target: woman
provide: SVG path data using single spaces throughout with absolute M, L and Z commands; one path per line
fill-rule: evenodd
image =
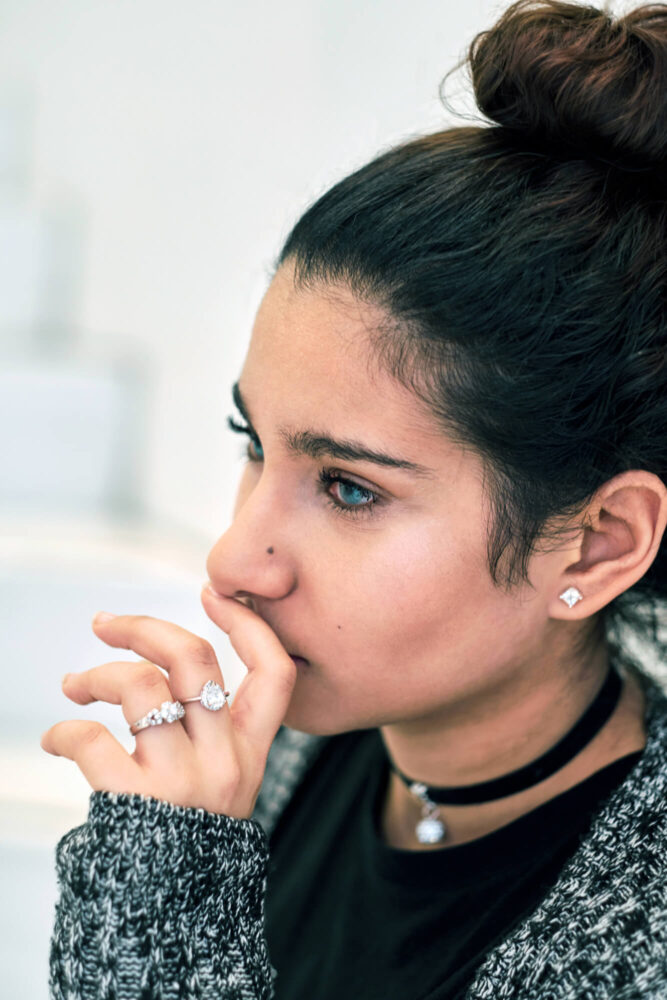
M 644 6 L 617 20 L 594 8 L 546 0 L 520 0 L 472 44 L 469 57 L 477 102 L 494 125 L 450 129 L 391 149 L 335 186 L 309 209 L 290 233 L 257 316 L 247 357 L 232 394 L 239 413 L 229 425 L 247 436 L 247 459 L 232 524 L 210 552 L 202 603 L 249 669 L 230 707 L 216 656 L 207 642 L 170 623 L 134 615 L 101 616 L 93 626 L 100 639 L 146 658 L 138 663 L 109 663 L 69 677 L 63 689 L 78 704 L 99 700 L 120 704 L 137 740 L 132 756 L 98 723 L 61 722 L 42 735 L 43 748 L 76 761 L 93 788 L 88 822 L 66 834 L 56 849 L 61 891 L 51 945 L 52 997 L 331 998 L 664 998 L 667 994 L 667 695 L 651 672 L 666 649 L 658 630 L 667 588 L 666 224 L 667 5 Z M 645 642 L 632 653 L 622 624 L 633 624 Z

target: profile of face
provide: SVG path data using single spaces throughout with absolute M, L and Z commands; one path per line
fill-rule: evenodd
M 260 306 L 239 380 L 241 423 L 249 424 L 248 453 L 231 524 L 211 550 L 206 565 L 214 588 L 227 596 L 244 597 L 272 628 L 288 653 L 302 657 L 285 724 L 298 730 L 325 735 L 401 722 L 418 726 L 473 713 L 482 694 L 486 705 L 496 692 L 530 682 L 551 630 L 565 623 L 549 620 L 549 554 L 533 556 L 530 582 L 508 593 L 492 584 L 486 560 L 487 511 L 480 456 L 451 443 L 417 396 L 375 365 L 370 333 L 381 317 L 376 308 L 358 301 L 347 288 L 296 289 L 290 265 L 280 267 Z

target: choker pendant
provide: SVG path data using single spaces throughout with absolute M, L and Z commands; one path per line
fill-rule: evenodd
M 414 781 L 400 771 L 390 759 L 390 767 L 399 776 L 410 792 L 420 800 L 422 807 L 422 818 L 414 831 L 420 843 L 436 843 L 443 839 L 447 831 L 439 815 L 439 805 L 463 805 L 478 804 L 503 798 L 541 783 L 560 769 L 580 752 L 602 728 L 616 708 L 623 688 L 623 679 L 612 664 L 605 680 L 596 697 L 570 731 L 563 736 L 558 743 L 535 760 L 507 774 L 471 785 L 446 787 L 430 787 L 422 782 Z
M 445 825 L 439 817 L 439 806 L 428 797 L 426 785 L 420 782 L 414 782 L 409 785 L 409 790 L 420 800 L 422 807 L 422 819 L 416 824 L 415 833 L 420 843 L 427 844 L 437 843 L 444 839 L 447 831 Z

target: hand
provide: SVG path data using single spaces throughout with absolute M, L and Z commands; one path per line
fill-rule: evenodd
M 241 818 L 251 816 L 263 778 L 268 751 L 286 713 L 296 678 L 297 668 L 269 626 L 252 609 L 232 598 L 217 596 L 205 586 L 200 597 L 208 615 L 225 632 L 248 671 L 232 701 L 214 713 L 196 702 L 186 705 L 184 718 L 137 732 L 135 751 L 130 755 L 101 722 L 81 720 L 58 722 L 43 734 L 40 743 L 46 752 L 74 760 L 94 790 L 143 794 L 180 805 Z M 198 695 L 205 681 L 211 678 L 224 688 L 224 680 L 214 651 L 209 642 L 174 624 L 147 616 L 121 615 L 104 622 L 92 621 L 95 634 L 109 645 L 132 650 L 147 659 L 136 662 L 111 662 L 68 677 L 62 689 L 78 705 L 102 700 L 120 706 L 129 725 L 166 700 L 173 701 Z M 168 672 L 168 681 L 159 666 Z

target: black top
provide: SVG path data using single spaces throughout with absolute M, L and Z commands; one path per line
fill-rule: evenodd
M 438 850 L 410 851 L 389 847 L 380 837 L 380 810 L 389 779 L 389 764 L 380 732 L 375 729 L 342 734 L 331 739 L 302 782 L 280 818 L 271 836 L 266 908 L 266 923 L 270 960 L 277 970 L 276 999 L 286 1000 L 460 1000 L 487 952 L 540 902 L 587 831 L 593 814 L 641 757 L 641 749 L 615 761 L 571 789 L 492 833 L 470 842 Z

